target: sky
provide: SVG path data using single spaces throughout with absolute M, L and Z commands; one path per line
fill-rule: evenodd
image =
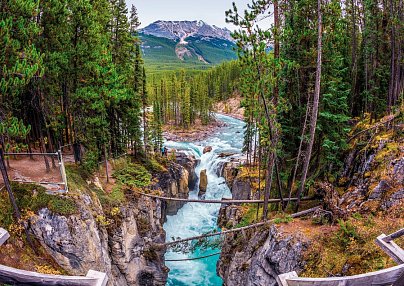
M 141 27 L 144 27 L 158 20 L 202 20 L 211 25 L 215 25 L 219 27 L 226 27 L 233 30 L 233 25 L 225 23 L 225 11 L 232 8 L 232 2 L 235 2 L 240 12 L 243 11 L 252 0 L 126 0 L 129 11 L 132 4 L 133 4 L 137 7 L 140 20 L 142 24 Z

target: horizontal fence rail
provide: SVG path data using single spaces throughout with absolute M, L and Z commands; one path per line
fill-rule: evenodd
M 242 231 L 249 229 L 254 228 L 260 227 L 266 225 L 275 221 L 275 219 L 271 219 L 273 220 L 269 220 L 262 222 L 250 225 L 243 227 L 226 230 L 220 232 L 210 233 L 202 235 L 171 241 L 164 244 L 165 246 L 169 246 L 193 240 L 197 240 L 209 237 L 218 236 L 230 233 Z M 319 207 L 315 207 L 310 209 L 303 211 L 291 214 L 290 217 L 295 218 L 297 218 L 302 217 L 320 210 L 322 209 Z
M 305 278 L 297 277 L 296 272 L 282 274 L 278 276 L 281 286 L 365 286 L 369 285 L 388 286 L 394 285 L 404 272 L 404 264 L 402 264 L 397 266 L 389 268 L 374 272 L 369 272 L 369 273 L 351 276 L 340 277 L 320 278 Z
M 213 200 L 191 199 L 187 199 L 175 198 L 165 197 L 154 195 L 148 194 L 134 190 L 133 191 L 133 192 L 138 194 L 144 196 L 152 198 L 159 199 L 167 201 L 188 202 L 201 203 L 224 204 L 248 203 L 264 203 L 264 200 L 233 200 L 228 198 L 224 198 L 221 200 Z M 277 203 L 282 202 L 282 200 L 280 199 L 270 199 L 269 198 L 268 203 Z M 304 197 L 300 200 L 303 201 L 314 200 L 314 198 L 312 197 Z M 297 198 L 293 198 L 289 199 L 283 199 L 283 201 L 291 201 L 297 201 Z
M 32 156 L 30 155 L 37 156 L 58 156 L 58 155 L 57 151 L 56 153 L 4 153 L 5 156 Z
M 60 286 L 106 286 L 108 278 L 105 273 L 98 272 L 90 270 L 85 277 L 83 276 L 73 276 L 55 275 L 51 275 L 17 269 L 1 265 L 0 266 L 0 282 L 13 285 L 47 286 L 55 285 Z

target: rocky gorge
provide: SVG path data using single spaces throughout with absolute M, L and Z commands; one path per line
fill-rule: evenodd
M 62 215 L 56 214 L 46 208 L 41 209 L 30 218 L 30 227 L 35 237 L 46 251 L 58 264 L 63 270 L 72 275 L 83 275 L 90 269 L 106 272 L 110 278 L 108 284 L 112 286 L 137 285 L 165 285 L 169 269 L 164 264 L 165 249 L 154 246 L 165 242 L 165 233 L 163 225 L 167 215 L 174 213 L 182 206 L 175 203 L 166 203 L 134 193 L 129 190 L 125 190 L 125 200 L 121 205 L 110 208 L 105 208 L 96 193 L 104 192 L 101 185 L 96 183 L 99 179 L 95 178 L 80 189 L 74 190 L 77 213 L 70 215 Z M 153 190 L 160 190 L 166 196 L 181 198 L 187 198 L 189 190 L 189 185 L 195 184 L 192 180 L 196 162 L 193 157 L 178 154 L 178 163 L 170 163 L 166 172 L 159 172 L 156 178 L 157 183 L 153 186 Z
M 403 226 L 404 188 L 404 170 L 403 166 L 404 150 L 402 137 L 394 131 L 382 129 L 370 136 L 365 135 L 352 141 L 350 147 L 347 151 L 340 177 L 332 182 L 320 182 L 311 189 L 312 194 L 319 198 L 318 204 L 322 206 L 323 212 L 306 219 L 279 219 L 279 223 L 227 235 L 223 242 L 221 255 L 217 267 L 218 274 L 223 280 L 225 285 L 280 285 L 277 276 L 283 273 L 294 271 L 304 276 L 321 277 L 333 275 L 342 276 L 358 274 L 371 271 L 381 263 L 384 268 L 395 264 L 374 243 L 376 236 L 396 230 Z M 232 193 L 234 199 L 248 199 L 254 196 L 254 179 L 248 178 L 242 166 L 244 161 L 235 159 L 224 163 L 219 172 L 225 179 Z M 245 206 L 223 204 L 220 210 L 218 223 L 221 228 L 227 229 L 241 226 L 249 214 Z M 364 260 L 370 261 L 363 265 Z M 329 222 L 323 224 L 324 219 Z

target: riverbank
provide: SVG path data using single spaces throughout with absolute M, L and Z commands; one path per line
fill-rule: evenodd
M 221 128 L 227 126 L 224 122 L 215 118 L 207 125 L 204 125 L 197 119 L 194 125 L 188 129 L 176 127 L 172 125 L 167 125 L 163 127 L 163 136 L 167 141 L 184 142 L 193 142 L 200 141 L 204 140 L 218 132 Z
M 163 127 L 163 136 L 167 141 L 186 142 L 193 142 L 202 141 L 208 138 L 213 136 L 222 128 L 226 126 L 226 123 L 219 119 L 215 116 L 208 125 L 203 125 L 199 118 L 195 122 L 189 129 L 185 129 L 180 127 L 175 126 L 172 124 L 168 124 Z M 232 97 L 225 101 L 221 101 L 215 104 L 214 105 L 213 109 L 216 114 L 227 116 L 236 119 L 240 120 L 244 120 L 244 109 L 241 105 L 241 99 L 240 95 L 236 95 Z
M 241 105 L 242 98 L 239 94 L 235 94 L 234 96 L 224 101 L 221 101 L 215 104 L 214 105 L 214 109 L 216 113 L 224 115 L 240 120 L 244 120 L 244 114 L 245 110 Z

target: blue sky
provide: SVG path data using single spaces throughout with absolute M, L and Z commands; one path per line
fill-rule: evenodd
M 153 22 L 159 20 L 202 20 L 206 23 L 220 27 L 227 27 L 230 29 L 234 28 L 229 24 L 225 24 L 225 11 L 232 7 L 232 2 L 235 2 L 240 11 L 243 11 L 251 1 L 249 0 L 126 0 L 129 10 L 132 4 L 133 4 L 137 7 L 142 24 L 142 28 Z

